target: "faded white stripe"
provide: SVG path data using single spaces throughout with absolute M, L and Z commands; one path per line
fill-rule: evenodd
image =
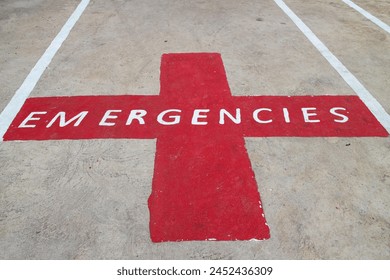
M 365 104 L 367 107 L 390 134 L 390 116 L 376 99 L 372 95 L 360 82 L 323 43 L 319 39 L 301 19 L 281 0 L 274 0 L 275 2 L 297 26 L 322 55 L 326 59 L 345 81 L 355 92 Z
M 385 23 L 365 10 L 353 2 L 349 0 L 342 0 L 343 2 L 351 7 L 375 24 L 390 34 L 390 26 Z
M 57 52 L 60 48 L 62 44 L 67 38 L 70 32 L 81 16 L 91 0 L 82 0 L 60 31 L 54 39 L 28 75 L 18 90 L 17 90 L 12 98 L 0 115 L 0 142 L 3 141 L 4 134 L 5 134 L 15 117 L 20 110 L 24 103 L 35 87 L 37 83 Z

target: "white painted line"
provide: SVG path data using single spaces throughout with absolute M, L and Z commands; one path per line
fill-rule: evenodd
M 345 81 L 356 93 L 386 130 L 390 133 L 390 116 L 376 99 L 372 95 L 360 82 L 341 62 L 319 39 L 301 19 L 281 0 L 274 0 L 275 2 L 297 26 L 322 55 L 326 59 Z
M 70 32 L 81 16 L 91 0 L 82 0 L 60 31 L 54 39 L 28 75 L 18 90 L 17 90 L 12 98 L 0 115 L 0 142 L 2 142 L 5 133 L 15 117 L 34 88 L 44 72 L 61 46 L 68 36 Z
M 351 7 L 378 26 L 390 34 L 390 26 L 385 23 L 365 10 L 353 2 L 349 0 L 342 0 L 343 2 Z

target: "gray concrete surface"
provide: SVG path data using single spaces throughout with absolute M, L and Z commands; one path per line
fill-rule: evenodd
M 267 220 L 271 230 L 271 239 L 259 242 L 174 242 L 154 244 L 149 239 L 147 198 L 150 194 L 155 150 L 155 140 L 107 140 L 20 142 L 0 142 L 0 259 L 390 259 L 390 138 L 246 138 L 246 144 L 259 187 Z M 355 94 L 273 1 L 156 1 L 95 0 L 91 2 L 34 90 L 31 96 L 55 96 L 105 94 L 159 94 L 159 69 L 161 54 L 180 52 L 218 52 L 222 55 L 233 95 L 312 95 L 329 94 L 338 95 Z M 368 89 L 390 113 L 390 36 L 340 1 L 287 0 L 286 2 Z M 16 0 L 2 0 L 0 4 L 0 110 L 4 108 L 31 69 L 80 1 Z M 386 1 L 354 1 L 390 25 L 390 4 Z

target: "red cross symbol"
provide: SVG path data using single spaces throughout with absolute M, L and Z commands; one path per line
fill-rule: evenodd
M 264 216 L 257 184 L 245 146 L 244 137 L 312 137 L 331 136 L 350 137 L 373 136 L 388 136 L 386 131 L 357 96 L 232 96 L 228 85 L 222 60 L 219 54 L 211 53 L 193 54 L 167 54 L 162 57 L 160 95 L 152 96 L 129 95 L 115 96 L 83 96 L 32 98 L 28 99 L 4 136 L 5 141 L 18 140 L 81 139 L 104 138 L 130 138 L 157 139 L 154 174 L 151 193 L 148 203 L 150 211 L 150 235 L 153 242 L 192 240 L 235 240 L 266 239 L 270 237 L 269 229 Z

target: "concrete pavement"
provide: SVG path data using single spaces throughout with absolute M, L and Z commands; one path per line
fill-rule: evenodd
M 388 137 L 347 138 L 337 137 L 278 137 L 273 138 L 245 138 L 246 145 L 261 197 L 266 218 L 271 230 L 271 238 L 264 241 L 201 242 L 197 241 L 152 243 L 149 234 L 149 212 L 147 201 L 151 192 L 156 141 L 140 139 L 0 142 L 0 259 L 390 259 L 390 142 Z M 232 95 L 355 95 L 355 93 L 277 5 L 272 1 L 151 1 L 97 0 L 90 3 L 32 92 L 30 96 L 114 95 L 123 94 L 156 95 L 159 91 L 160 61 L 162 53 L 203 52 L 221 52 Z M 390 35 L 341 1 L 322 1 L 288 0 L 287 4 L 370 92 L 389 114 Z M 17 0 L 0 2 L 0 66 L 0 110 L 4 109 L 27 75 L 80 1 Z M 390 5 L 384 1 L 375 1 L 358 0 L 354 2 L 390 25 Z

